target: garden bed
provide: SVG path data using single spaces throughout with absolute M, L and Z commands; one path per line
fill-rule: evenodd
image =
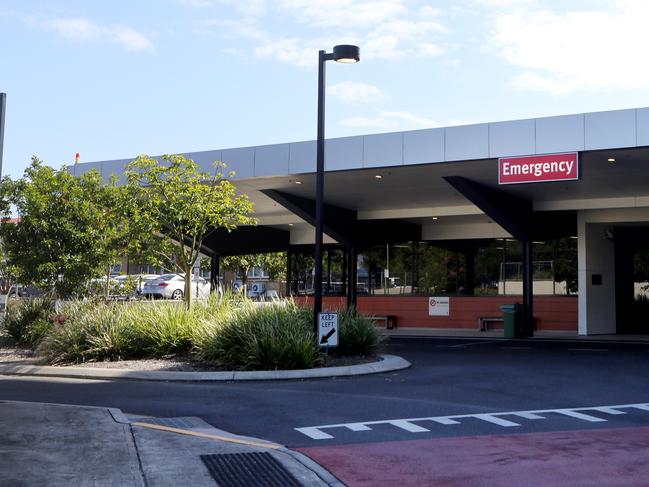
M 52 301 L 41 298 L 13 304 L 4 323 L 4 338 L 0 335 L 1 362 L 20 362 L 25 364 L 132 369 L 139 370 L 191 371 L 292 370 L 361 364 L 376 361 L 382 339 L 369 317 L 358 314 L 353 310 L 341 313 L 339 324 L 339 347 L 326 353 L 316 346 L 313 331 L 312 312 L 288 301 L 261 306 L 244 300 L 211 300 L 188 309 L 175 303 L 125 303 L 76 301 L 68 303 L 55 314 Z M 11 341 L 15 348 L 6 348 Z

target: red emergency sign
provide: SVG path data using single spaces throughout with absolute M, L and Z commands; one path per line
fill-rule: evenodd
M 578 160 L 578 153 L 564 153 L 557 154 L 517 157 L 499 158 L 499 184 L 511 184 L 541 182 L 576 180 L 579 178 Z

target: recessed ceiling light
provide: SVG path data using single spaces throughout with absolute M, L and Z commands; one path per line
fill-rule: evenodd
M 291 227 L 293 226 L 293 223 L 289 223 L 288 226 Z
M 611 163 L 616 161 L 616 159 L 612 157 L 610 157 L 606 160 L 609 162 L 611 162 Z
M 296 179 L 295 184 L 300 185 L 302 184 L 302 181 L 297 180 Z
M 432 216 L 432 220 L 438 220 L 438 217 L 434 216 L 433 218 Z
M 374 176 L 376 177 L 374 178 L 378 179 L 382 179 L 383 177 L 382 175 L 378 174 Z

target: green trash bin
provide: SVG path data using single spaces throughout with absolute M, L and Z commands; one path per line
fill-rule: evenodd
M 504 326 L 504 338 L 523 338 L 522 321 L 522 316 L 521 307 L 518 303 L 514 304 L 502 305 L 500 308 L 503 314 Z

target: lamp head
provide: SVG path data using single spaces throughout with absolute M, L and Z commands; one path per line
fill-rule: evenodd
M 360 59 L 360 51 L 358 46 L 350 45 L 338 45 L 333 47 L 333 59 L 338 62 L 347 63 L 357 63 Z

